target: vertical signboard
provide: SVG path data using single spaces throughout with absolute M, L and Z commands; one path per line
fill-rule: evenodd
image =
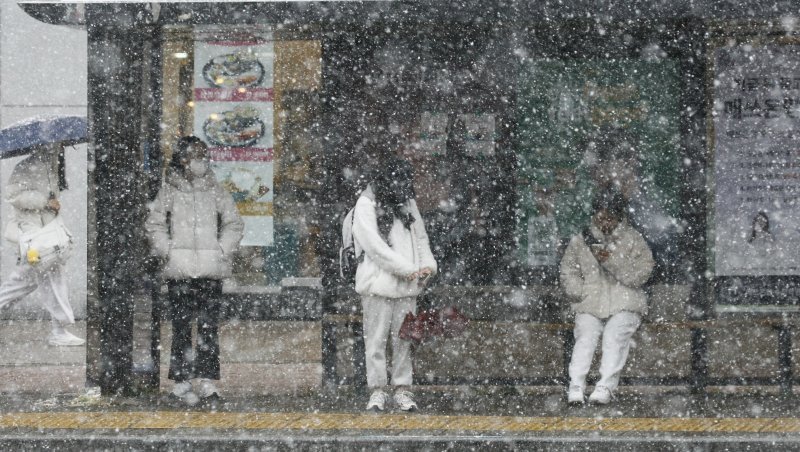
M 795 304 L 797 277 L 800 273 L 800 202 L 800 140 L 800 45 L 774 44 L 757 45 L 745 43 L 714 49 L 713 113 L 715 184 L 714 215 L 714 261 L 718 284 L 718 303 L 732 305 Z
M 208 143 L 214 171 L 218 179 L 231 194 L 245 223 L 244 237 L 241 246 L 270 246 L 274 241 L 273 196 L 273 123 L 274 99 L 273 80 L 274 48 L 270 37 L 249 35 L 226 39 L 210 33 L 198 32 L 195 38 L 194 67 L 194 133 Z

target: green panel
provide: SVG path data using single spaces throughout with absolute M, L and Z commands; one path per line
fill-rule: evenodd
M 586 145 L 597 132 L 608 128 L 624 129 L 637 145 L 639 168 L 638 180 L 651 201 L 662 211 L 672 216 L 680 216 L 680 175 L 679 85 L 680 78 L 676 63 L 668 60 L 653 62 L 634 60 L 580 60 L 572 61 L 542 60 L 529 63 L 521 68 L 517 115 L 518 129 L 516 148 L 520 163 L 518 178 L 520 198 L 518 233 L 521 256 L 527 257 L 527 227 L 529 217 L 554 217 L 558 237 L 565 238 L 579 231 L 587 224 L 595 185 L 592 176 L 593 163 Z

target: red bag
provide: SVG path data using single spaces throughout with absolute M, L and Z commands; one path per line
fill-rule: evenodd
M 440 312 L 440 318 L 442 325 L 442 333 L 444 337 L 453 337 L 461 335 L 466 329 L 469 323 L 469 319 L 454 306 L 444 307 Z
M 415 316 L 412 312 L 407 313 L 401 326 L 399 333 L 400 339 L 421 343 L 438 336 L 447 337 L 454 337 L 463 333 L 469 323 L 469 319 L 465 316 L 456 308 L 451 306 L 441 309 L 433 309 L 421 311 Z

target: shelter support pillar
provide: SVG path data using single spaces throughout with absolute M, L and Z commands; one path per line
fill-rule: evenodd
M 87 380 L 100 386 L 104 394 L 131 392 L 132 384 L 132 363 L 134 300 L 140 290 L 142 261 L 147 251 L 143 230 L 147 198 L 143 193 L 142 154 L 142 88 L 143 52 L 145 36 L 137 22 L 136 5 L 87 5 L 88 57 L 88 92 L 90 132 L 89 219 L 89 294 L 87 302 L 88 317 Z

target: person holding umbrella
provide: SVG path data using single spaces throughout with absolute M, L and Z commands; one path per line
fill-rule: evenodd
M 5 231 L 5 238 L 16 245 L 22 236 L 31 236 L 59 218 L 61 206 L 57 196 L 61 187 L 59 174 L 54 174 L 53 160 L 63 149 L 63 143 L 38 144 L 30 150 L 30 155 L 16 165 L 5 187 L 7 198 L 14 210 L 14 216 L 7 224 Z M 46 263 L 30 251 L 26 256 L 18 255 L 18 264 L 10 276 L 0 286 L 0 309 L 23 298 L 38 288 L 42 289 L 43 294 L 42 303 L 50 314 L 52 327 L 46 342 L 53 346 L 82 346 L 85 341 L 66 330 L 65 327 L 75 323 L 74 314 L 68 298 L 68 289 L 63 259 L 56 259 Z

